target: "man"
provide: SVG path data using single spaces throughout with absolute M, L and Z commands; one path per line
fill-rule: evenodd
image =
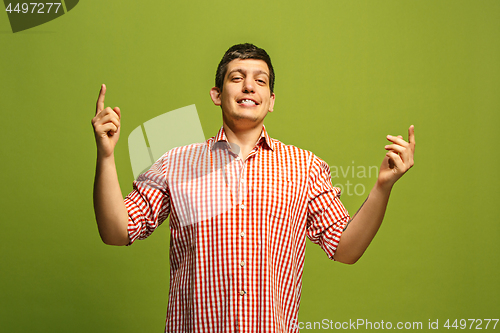
M 120 133 L 120 108 L 103 108 L 106 86 L 102 86 L 93 123 L 98 151 L 94 195 L 95 212 L 101 238 L 106 244 L 130 245 L 137 239 L 145 238 L 170 215 L 171 245 L 170 251 L 171 279 L 165 332 L 296 332 L 306 236 L 321 246 L 331 259 L 351 264 L 359 259 L 375 235 L 382 221 L 392 186 L 412 166 L 415 143 L 413 125 L 409 129 L 409 143 L 401 137 L 386 136 L 390 142 L 376 184 L 355 217 L 351 220 L 340 200 L 340 189 L 332 187 L 328 165 L 312 153 L 270 138 L 263 124 L 265 117 L 274 107 L 274 71 L 269 57 L 265 51 L 250 44 L 240 44 L 232 47 L 227 51 L 217 69 L 216 86 L 209 91 L 213 102 L 222 109 L 223 124 L 218 134 L 205 142 L 177 148 L 168 152 L 134 182 L 134 191 L 123 200 L 115 169 L 113 151 Z

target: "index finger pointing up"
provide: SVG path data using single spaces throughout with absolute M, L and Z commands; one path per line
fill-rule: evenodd
M 414 125 L 412 125 L 409 127 L 408 134 L 408 139 L 410 144 L 415 144 L 415 138 L 414 129 Z
M 103 111 L 104 107 L 104 102 L 106 90 L 106 88 L 105 84 L 102 84 L 101 87 L 97 102 L 96 107 L 96 115 L 102 111 Z

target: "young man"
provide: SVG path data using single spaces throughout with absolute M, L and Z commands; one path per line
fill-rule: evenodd
M 120 133 L 120 109 L 103 108 L 106 86 L 102 85 L 93 122 L 98 152 L 94 194 L 95 213 L 101 238 L 107 244 L 128 245 L 147 236 L 170 215 L 171 244 L 170 249 L 171 279 L 165 332 L 295 332 L 297 327 L 306 236 L 322 247 L 331 259 L 350 264 L 358 260 L 374 237 L 382 221 L 392 186 L 412 166 L 415 143 L 413 125 L 409 129 L 409 143 L 401 137 L 386 136 L 390 142 L 375 185 L 355 217 L 351 220 L 340 200 L 340 189 L 332 187 L 329 166 L 312 153 L 270 138 L 263 124 L 265 117 L 274 107 L 274 71 L 269 57 L 265 51 L 250 44 L 240 44 L 232 47 L 227 51 L 217 69 L 216 86 L 209 91 L 213 102 L 222 108 L 223 124 L 217 135 L 202 143 L 172 149 L 160 158 L 151 168 L 134 182 L 134 190 L 123 201 L 116 174 L 113 152 Z

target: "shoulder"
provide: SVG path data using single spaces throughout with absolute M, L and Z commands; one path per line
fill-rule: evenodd
M 314 164 L 318 165 L 323 164 L 327 165 L 324 161 L 312 152 L 308 150 L 300 148 L 296 146 L 286 144 L 276 139 L 271 138 L 274 153 L 280 158 L 285 156 L 291 159 L 304 162 L 310 165 Z
M 312 156 L 315 155 L 311 152 L 293 145 L 289 145 L 282 142 L 276 139 L 272 138 L 270 139 L 273 150 L 277 151 L 278 152 L 284 152 L 288 153 L 304 155 Z
M 176 147 L 171 149 L 165 153 L 160 157 L 156 163 L 162 165 L 162 169 L 164 170 L 170 166 L 177 166 L 180 164 L 191 164 L 196 162 L 202 156 L 207 153 L 208 147 L 208 141 L 201 143 L 195 143 L 183 146 Z
M 207 149 L 208 145 L 208 140 L 202 143 L 195 143 L 183 146 L 177 147 L 174 148 L 165 153 L 163 156 L 171 158 L 172 157 L 184 154 L 195 154 L 199 152 L 201 152 Z

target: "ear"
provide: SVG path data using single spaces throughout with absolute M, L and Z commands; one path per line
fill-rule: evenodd
M 273 112 L 275 100 L 275 95 L 276 94 L 272 93 L 270 99 L 269 112 Z
M 213 102 L 216 106 L 220 106 L 221 104 L 221 93 L 219 89 L 220 88 L 214 87 L 210 89 L 210 95 Z

